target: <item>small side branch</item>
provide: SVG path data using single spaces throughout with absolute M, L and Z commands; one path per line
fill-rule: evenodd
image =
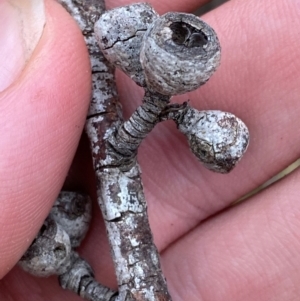
M 164 108 L 169 104 L 170 97 L 146 90 L 142 105 L 138 107 L 128 120 L 122 123 L 110 136 L 107 141 L 107 149 L 108 157 L 115 158 L 110 161 L 110 165 L 120 166 L 121 170 L 126 170 L 126 166 L 131 166 L 131 163 L 135 163 L 138 148 L 147 135 L 150 133 L 157 123 L 161 121 L 159 117 Z M 103 167 L 106 165 L 104 160 L 102 166 Z
M 93 272 L 91 268 L 87 262 L 81 258 L 79 256 L 76 252 L 73 252 L 72 255 L 70 268 L 63 274 L 59 276 L 59 282 L 62 288 L 72 291 L 87 300 L 94 301 L 115 301 L 117 296 L 117 292 L 110 289 L 102 285 L 95 280 Z

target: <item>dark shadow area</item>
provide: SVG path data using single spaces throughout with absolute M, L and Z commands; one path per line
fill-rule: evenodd
M 204 5 L 195 11 L 194 13 L 199 16 L 204 14 L 213 9 L 214 9 L 224 3 L 230 1 L 228 0 L 213 0 L 208 3 Z

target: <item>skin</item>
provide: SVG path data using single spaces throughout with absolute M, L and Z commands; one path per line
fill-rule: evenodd
M 174 99 L 189 100 L 196 109 L 219 109 L 234 113 L 248 125 L 251 136 L 250 146 L 244 158 L 230 175 L 219 175 L 204 169 L 189 152 L 186 141 L 171 122 L 160 124 L 142 145 L 139 154 L 149 211 L 150 221 L 158 248 L 162 253 L 162 263 L 173 301 L 226 300 L 236 301 L 271 300 L 291 301 L 297 299 L 300 293 L 300 201 L 300 169 L 294 172 L 281 181 L 237 206 L 228 208 L 231 203 L 270 178 L 299 157 L 300 137 L 300 101 L 300 66 L 299 53 L 300 4 L 293 0 L 262 1 L 233 0 L 203 17 L 218 33 L 222 49 L 221 67 L 207 84 L 195 92 Z M 14 266 L 33 238 L 47 215 L 65 179 L 81 135 L 90 95 L 90 80 L 87 55 L 78 28 L 59 5 L 49 0 L 46 4 L 47 25 L 41 40 L 21 76 L 6 90 L 0 94 L 1 167 L 0 180 L 0 278 L 0 300 L 82 300 L 58 286 L 56 277 L 41 279 L 33 277 Z M 96 271 L 97 279 L 105 285 L 115 286 L 114 274 L 101 215 L 95 205 L 91 229 L 80 251 Z M 86 137 L 82 137 L 65 186 L 70 188 L 79 187 L 96 196 Z M 118 73 L 120 98 L 127 118 L 140 101 L 143 92 L 123 75 Z M 159 13 L 174 10 L 192 11 L 200 1 L 168 1 L 160 4 L 155 1 L 149 1 Z M 124 5 L 126 1 L 108 1 L 108 8 Z

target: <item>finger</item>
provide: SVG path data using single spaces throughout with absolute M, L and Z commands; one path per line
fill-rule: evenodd
M 18 80 L 6 90 L 0 94 L 0 111 L 1 147 L 0 176 L 1 189 L 0 200 L 1 207 L 0 216 L 1 223 L 0 232 L 0 248 L 1 252 L 0 271 L 0 279 L 13 266 L 26 249 L 45 218 L 62 184 L 76 149 L 82 130 L 89 102 L 90 88 L 90 75 L 88 55 L 80 32 L 75 23 L 59 5 L 52 1 L 46 1 L 46 25 L 40 41 L 30 60 Z
M 67 290 L 63 290 L 59 285 L 58 280 L 56 276 L 45 278 L 40 278 L 29 274 L 24 271 L 20 267 L 16 266 L 8 275 L 1 280 L 0 285 L 0 296 L 1 300 L 11 300 L 34 301 L 62 301 L 60 300 L 69 301 L 82 301 L 83 299 L 72 292 Z
M 174 98 L 174 101 L 191 99 L 191 104 L 199 109 L 220 109 L 234 113 L 246 123 L 250 131 L 250 146 L 245 156 L 233 172 L 228 175 L 219 175 L 206 170 L 201 166 L 189 151 L 184 137 L 178 133 L 173 123 L 160 124 L 142 145 L 139 153 L 143 174 L 144 185 L 149 206 L 150 220 L 155 233 L 159 233 L 156 237 L 157 245 L 166 245 L 193 227 L 201 220 L 215 213 L 264 182 L 299 157 L 299 122 L 300 104 L 298 98 L 300 86 L 299 81 L 300 60 L 297 51 L 300 45 L 297 28 L 299 28 L 299 5 L 294 1 L 277 1 L 275 5 L 272 0 L 263 2 L 258 1 L 231 1 L 205 16 L 205 20 L 215 29 L 219 37 L 223 51 L 220 67 L 210 81 L 196 92 Z M 131 81 L 122 76 L 119 89 L 127 115 L 139 102 L 132 103 L 127 100 L 141 99 L 142 91 L 135 89 L 133 84 L 128 88 Z M 161 231 L 162 228 L 169 231 Z
M 187 300 L 229 300 L 236 301 L 240 300 L 249 301 L 256 300 L 265 301 L 270 300 L 281 301 L 296 300 L 300 292 L 298 284 L 300 273 L 299 265 L 300 259 L 299 251 L 300 245 L 300 206 L 298 201 L 300 174 L 300 169 L 283 180 L 250 200 L 227 211 L 207 221 L 170 247 L 163 255 L 163 264 L 171 293 L 174 301 Z
M 188 12 L 192 12 L 201 6 L 208 2 L 211 2 L 208 0 L 201 0 L 177 1 L 168 0 L 164 1 L 160 1 L 152 0 L 153 1 L 148 1 L 159 14 L 163 14 L 169 11 L 177 11 Z M 121 6 L 128 5 L 132 3 L 132 0 L 110 0 L 105 2 L 108 9 L 110 9 Z
M 45 24 L 44 1 L 40 0 L 26 0 L 22 1 L 12 0 L 5 0 L 0 2 L 0 25 L 3 30 L 0 31 L 0 38 L 1 42 L 0 47 L 0 92 L 7 88 L 19 75 L 30 57 L 40 38 Z

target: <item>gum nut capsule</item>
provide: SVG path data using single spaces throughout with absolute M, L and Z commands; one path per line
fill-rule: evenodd
M 60 224 L 70 237 L 71 244 L 73 248 L 78 247 L 88 231 L 92 215 L 91 208 L 91 200 L 88 195 L 75 192 L 65 191 L 61 191 L 54 205 L 51 210 L 50 215 L 56 222 Z
M 139 55 L 143 36 L 148 28 L 158 16 L 158 15 L 148 3 L 139 3 L 113 9 L 105 12 L 95 24 L 95 36 L 101 50 L 106 58 L 114 65 L 122 70 L 136 82 L 139 86 L 145 86 L 145 82 L 144 77 L 139 59 Z
M 187 137 L 190 148 L 195 155 L 208 169 L 221 173 L 227 173 L 233 169 L 246 151 L 249 141 L 249 132 L 245 124 L 238 118 L 234 115 L 230 113 L 219 111 L 199 111 L 189 107 L 182 121 L 178 126 L 179 130 L 184 133 Z
M 26 252 L 19 261 L 19 265 L 26 271 L 36 276 L 45 277 L 52 275 L 58 275 L 64 273 L 69 267 L 71 255 L 71 246 L 69 236 L 55 220 L 48 216 L 37 237 Z
M 141 49 L 140 60 L 143 68 L 146 81 L 148 87 L 164 95 L 171 95 L 182 94 L 196 89 L 207 81 L 211 76 L 219 65 L 220 61 L 220 45 L 215 32 L 211 27 L 194 15 L 190 14 L 170 12 L 156 19 L 148 30 L 144 36 Z

